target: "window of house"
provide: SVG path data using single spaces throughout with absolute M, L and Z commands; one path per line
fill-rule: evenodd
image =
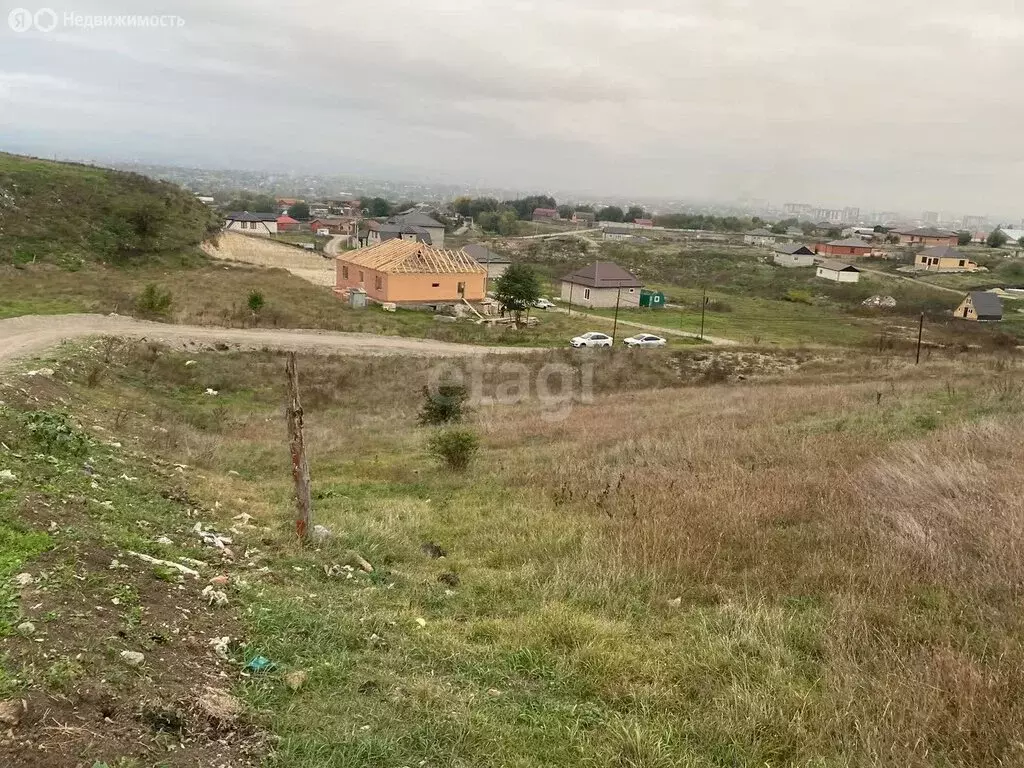
M 382 276 L 378 275 L 375 278 L 375 286 L 376 290 L 383 290 L 383 283 Z
M 431 287 L 436 288 L 440 287 L 440 284 L 438 283 L 433 283 L 432 282 Z
M 465 292 L 466 284 L 465 282 L 458 282 L 457 285 L 457 293 L 460 297 L 464 296 Z
M 960 268 L 965 266 L 965 260 L 960 260 L 959 263 Z
M 248 229 L 248 222 L 244 221 L 243 221 L 240 223 L 240 227 L 243 229 Z
M 585 289 L 584 293 L 584 297 L 585 299 L 589 299 L 590 297 L 590 289 Z
M 342 278 L 346 280 L 349 278 L 349 270 L 347 266 L 342 266 Z
M 365 281 L 364 275 L 364 271 L 359 271 L 359 282 L 362 283 Z

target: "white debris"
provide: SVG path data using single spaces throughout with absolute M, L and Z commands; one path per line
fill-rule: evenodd
M 243 525 L 248 525 L 254 518 L 253 516 L 243 512 L 233 518 L 233 520 L 240 522 Z
M 331 531 L 324 526 L 318 524 L 313 527 L 312 536 L 313 541 L 317 543 L 322 543 L 331 537 Z
M 209 643 L 213 648 L 214 652 L 221 658 L 225 660 L 229 659 L 228 649 L 231 639 L 229 636 L 212 638 Z
M 0 482 L 14 482 L 18 479 L 14 472 L 8 469 L 3 469 L 5 470 L 0 470 Z
M 129 568 L 128 565 L 121 563 L 117 559 L 113 559 L 107 569 L 114 570 L 126 570 Z
M 197 523 L 191 530 L 201 538 L 203 542 L 209 546 L 222 550 L 228 550 L 226 545 L 234 543 L 232 538 L 220 535 L 212 531 L 207 531 L 203 530 L 202 523 Z
M 218 391 L 211 388 L 207 388 L 205 391 L 205 394 L 211 396 L 215 396 L 219 394 L 219 392 Z
M 145 657 L 143 653 L 135 651 L 131 651 L 125 650 L 120 653 L 120 656 L 123 661 L 130 666 L 134 667 L 139 666 L 144 663 Z
M 677 608 L 681 606 L 682 600 L 681 596 L 667 600 L 669 607 Z
M 427 622 L 424 618 L 420 617 L 416 619 L 416 623 L 422 628 L 426 627 Z
M 46 367 L 35 370 L 25 372 L 27 376 L 43 376 L 52 377 L 55 373 L 54 369 Z
M 31 635 L 35 633 L 36 629 L 35 625 L 31 621 L 26 621 L 19 624 L 16 629 L 21 634 L 26 636 Z
M 34 578 L 31 573 L 23 572 L 15 576 L 13 580 L 16 585 L 20 588 L 26 588 L 34 583 Z
M 166 536 L 161 536 L 155 540 L 157 544 L 160 544 L 166 546 L 170 546 L 174 544 L 173 540 Z
M 209 605 L 214 606 L 223 606 L 228 605 L 229 601 L 227 594 L 221 590 L 216 590 L 212 585 L 208 585 L 202 590 L 202 595 L 207 598 Z
M 186 575 L 196 578 L 200 577 L 198 572 L 186 566 L 171 561 L 163 560 L 139 553 L 129 551 L 127 554 L 131 555 L 151 564 L 171 568 L 177 570 Z
M 188 360 L 184 363 L 185 367 L 190 367 L 195 365 L 198 363 L 194 360 Z

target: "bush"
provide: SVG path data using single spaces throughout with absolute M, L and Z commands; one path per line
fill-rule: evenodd
M 439 385 L 435 391 L 430 387 L 423 387 L 425 401 L 419 415 L 420 423 L 426 425 L 436 425 L 460 422 L 464 415 L 464 405 L 469 396 L 467 388 L 462 384 L 450 384 Z
M 795 303 L 801 303 L 809 305 L 814 305 L 813 297 L 810 291 L 798 289 L 789 289 L 783 296 L 783 300 Z
M 63 453 L 75 455 L 83 454 L 91 443 L 88 436 L 75 425 L 67 414 L 61 411 L 52 412 L 43 410 L 24 413 L 21 417 L 23 424 L 35 442 L 51 453 Z
M 147 284 L 142 293 L 136 298 L 135 305 L 138 312 L 148 316 L 165 316 L 169 311 L 173 300 L 170 291 L 162 288 L 154 283 Z
M 439 459 L 450 469 L 454 471 L 463 471 L 467 469 L 473 457 L 479 449 L 479 438 L 473 431 L 465 429 L 455 429 L 436 433 L 428 441 L 428 450 Z
M 265 304 L 265 299 L 263 294 L 258 290 L 254 289 L 248 294 L 247 305 L 250 311 L 254 314 L 258 314 L 263 308 Z

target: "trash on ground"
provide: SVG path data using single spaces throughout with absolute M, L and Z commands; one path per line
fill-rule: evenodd
M 163 566 L 177 570 L 185 575 L 189 575 L 195 578 L 199 578 L 199 573 L 193 569 L 176 562 L 155 558 L 144 554 L 131 551 L 126 553 L 149 563 L 155 565 Z
M 134 667 L 139 666 L 145 662 L 145 656 L 141 652 L 125 650 L 121 652 L 120 656 L 123 661 L 130 666 Z
M 263 656 L 256 656 L 247 663 L 245 667 L 246 670 L 253 672 L 261 673 L 271 671 L 276 668 L 274 662 Z

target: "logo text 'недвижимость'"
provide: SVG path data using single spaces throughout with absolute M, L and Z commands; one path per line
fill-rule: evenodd
M 41 8 L 33 11 L 25 8 L 15 8 L 8 13 L 8 25 L 15 33 L 25 33 L 33 31 L 44 33 L 52 32 L 59 28 L 68 29 L 91 29 L 98 28 L 121 29 L 177 28 L 185 26 L 185 21 L 182 17 L 172 14 L 79 14 L 72 11 L 58 12 L 50 8 Z

